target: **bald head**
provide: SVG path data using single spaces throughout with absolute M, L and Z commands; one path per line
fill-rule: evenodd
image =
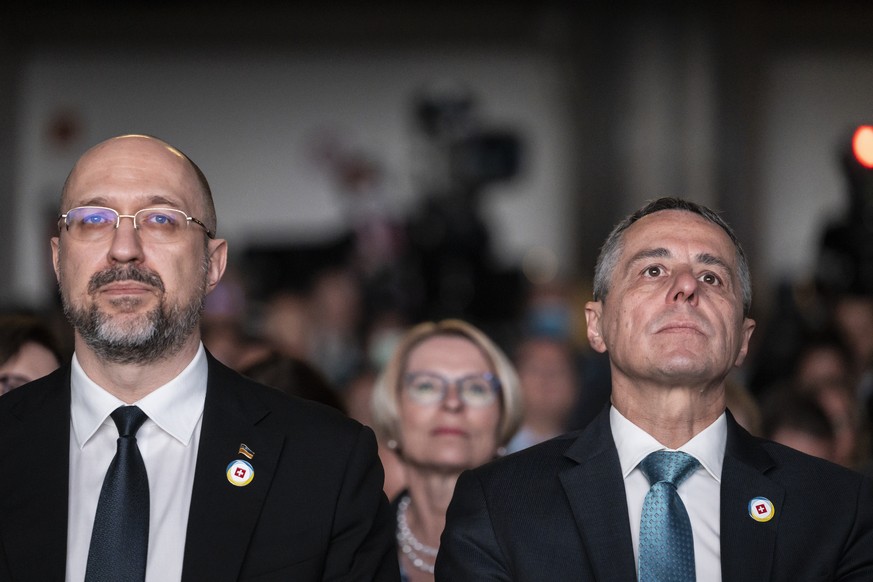
M 144 190 L 154 188 L 153 192 L 143 191 L 144 196 L 153 195 L 159 200 L 162 186 L 170 190 L 185 190 L 196 195 L 197 208 L 182 209 L 196 215 L 213 233 L 217 231 L 217 219 L 211 191 L 206 177 L 197 165 L 183 152 L 159 138 L 146 135 L 130 134 L 113 137 L 97 144 L 83 154 L 72 169 L 63 186 L 60 203 L 62 212 L 74 206 L 85 204 L 99 205 L 100 194 L 99 189 L 103 184 L 120 182 L 130 184 L 142 182 Z M 148 175 L 148 182 L 142 179 Z

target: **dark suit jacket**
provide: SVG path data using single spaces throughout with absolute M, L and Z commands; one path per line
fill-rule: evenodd
M 496 581 L 569 581 L 626 582 L 637 580 L 624 485 L 617 452 L 611 433 L 607 409 L 582 432 L 570 433 L 461 475 L 449 508 L 436 566 L 437 582 Z M 777 444 L 752 437 L 728 415 L 728 435 L 722 475 L 720 508 L 722 573 L 724 582 L 873 580 L 873 485 L 859 474 Z M 773 519 L 762 524 L 749 517 L 748 501 L 763 495 L 776 506 Z
M 399 580 L 394 540 L 395 523 L 382 490 L 383 476 L 372 431 L 324 406 L 287 396 L 238 375 L 209 356 L 207 392 L 184 553 L 183 580 L 215 582 L 237 580 L 277 581 L 366 580 Z M 70 426 L 70 367 L 66 367 L 0 398 L 0 464 L 7 476 L 0 478 L 0 581 L 62 582 L 65 576 Z M 244 488 L 230 485 L 224 471 L 232 459 L 246 459 L 237 452 L 243 442 L 253 451 L 254 480 Z

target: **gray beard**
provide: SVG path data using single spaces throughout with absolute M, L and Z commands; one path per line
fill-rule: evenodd
M 206 274 L 204 269 L 198 292 L 193 299 L 184 305 L 168 306 L 162 295 L 160 305 L 147 313 L 122 321 L 100 310 L 95 303 L 88 308 L 79 308 L 71 304 L 65 293 L 61 293 L 64 313 L 72 326 L 98 357 L 112 363 L 141 365 L 156 362 L 179 350 L 189 338 L 199 322 L 205 301 Z M 95 290 L 107 282 L 128 279 L 148 283 L 163 291 L 163 283 L 156 274 L 146 273 L 136 268 L 127 267 L 114 269 L 95 274 L 88 289 Z M 140 300 L 131 298 L 122 298 L 112 301 L 112 305 L 126 311 L 134 309 Z

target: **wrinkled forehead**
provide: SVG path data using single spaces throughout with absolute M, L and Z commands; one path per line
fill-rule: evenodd
M 125 213 L 153 204 L 163 204 L 181 208 L 189 212 L 202 212 L 202 195 L 195 171 L 185 157 L 177 150 L 159 140 L 142 136 L 125 136 L 112 139 L 97 145 L 83 155 L 77 163 L 70 175 L 64 189 L 62 204 L 67 208 L 84 205 L 100 205 L 113 207 Z
M 662 248 L 672 252 L 687 253 L 697 256 L 703 254 L 717 256 L 735 270 L 737 262 L 736 248 L 729 236 L 720 226 L 695 213 L 683 210 L 663 210 L 642 217 L 625 231 L 622 247 L 622 261 L 628 261 L 643 249 Z

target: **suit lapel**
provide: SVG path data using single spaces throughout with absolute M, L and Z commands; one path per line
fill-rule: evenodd
M 4 477 L 7 486 L 0 485 L 0 534 L 12 577 L 16 580 L 63 580 L 65 574 L 68 504 L 70 417 L 69 369 L 67 365 L 41 381 L 39 386 L 26 387 L 27 394 L 16 403 L 11 412 L 13 426 L 5 427 L 1 434 L 7 435 L 3 443 L 2 464 L 4 469 L 13 471 Z M 21 486 L 22 481 L 28 482 L 26 487 Z
M 600 582 L 614 581 L 623 582 L 636 579 L 635 564 L 630 527 L 627 518 L 628 514 L 626 496 L 617 452 L 612 438 L 607 407 L 568 449 L 565 456 L 578 463 L 559 474 L 596 579 Z
M 765 472 L 774 465 L 772 459 L 753 437 L 740 427 L 728 412 L 728 437 L 722 473 L 720 518 L 721 522 L 721 557 L 723 582 L 739 582 L 749 580 L 769 580 L 771 576 L 772 561 L 785 491 L 783 487 L 766 476 Z M 751 499 L 762 497 L 770 501 L 775 509 L 772 519 L 766 522 L 758 522 L 750 516 L 749 504 Z
M 201 431 L 188 524 L 182 579 L 186 581 L 203 580 L 237 580 L 250 539 L 272 480 L 283 444 L 283 437 L 258 427 L 259 423 L 270 411 L 252 399 L 246 399 L 243 391 L 235 389 L 241 382 L 240 377 L 210 357 L 207 394 Z M 253 479 L 246 486 L 235 486 L 229 482 L 226 471 L 230 463 L 237 460 L 248 462 L 254 470 Z M 241 444 L 245 444 L 254 454 L 251 460 L 239 452 Z

